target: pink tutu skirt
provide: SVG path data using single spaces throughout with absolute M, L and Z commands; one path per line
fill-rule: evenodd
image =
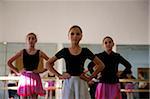
M 128 92 L 132 92 L 132 89 L 134 89 L 134 84 L 132 83 L 126 83 L 125 88 L 127 91 Z
M 23 96 L 30 96 L 34 94 L 41 95 L 39 96 L 44 96 L 45 94 L 43 93 L 45 93 L 43 88 L 42 85 L 41 79 L 39 74 L 38 73 L 34 73 L 31 71 L 25 71 L 25 73 L 24 71 L 20 77 L 19 84 L 18 82 L 18 87 L 17 91 L 18 95 Z
M 110 84 L 100 83 L 97 85 L 97 87 L 95 95 L 96 98 L 94 99 L 122 99 L 121 92 L 120 91 L 119 84 L 118 83 L 114 84 Z
M 53 81 L 48 81 L 46 82 L 44 87 L 46 88 L 53 87 L 55 86 L 55 82 Z
M 134 84 L 130 83 L 128 83 L 125 85 L 125 89 L 128 89 L 126 90 L 130 89 L 134 89 Z
M 55 82 L 53 81 L 48 81 L 48 86 L 54 86 L 55 84 Z

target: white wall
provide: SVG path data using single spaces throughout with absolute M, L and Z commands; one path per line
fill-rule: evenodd
M 148 23 L 149 27 L 148 30 L 149 30 L 148 34 L 149 32 L 149 46 L 150 44 L 150 0 L 149 1 L 149 12 L 148 10 L 149 14 L 148 17 L 149 15 L 149 25 Z M 149 65 L 150 63 L 150 46 L 149 48 Z
M 39 42 L 48 42 L 61 43 L 68 42 L 67 33 L 70 26 L 74 24 L 80 25 L 83 29 L 84 35 L 82 43 L 99 43 L 105 35 L 109 35 L 113 37 L 118 44 L 148 44 L 150 41 L 148 43 L 148 0 L 116 0 L 114 1 L 110 0 L 104 1 L 106 0 L 94 1 L 57 1 L 24 1 L 26 0 L 20 1 L 16 1 L 6 0 L 4 4 L 4 10 L 5 14 L 4 19 L 4 28 L 3 37 L 5 41 L 12 42 L 25 42 L 25 36 L 27 33 L 32 31 L 38 34 L 39 38 Z
M 0 40 L 3 41 L 2 38 L 2 32 L 3 34 L 2 29 L 3 29 L 2 27 L 3 21 L 2 23 L 3 18 L 2 20 L 3 12 L 3 5 L 1 0 L 0 2 Z
M 149 16 L 149 42 L 150 42 L 150 0 L 149 0 L 149 11 L 148 12 L 149 12 L 149 15 L 148 15 Z M 150 44 L 150 43 L 149 43 Z

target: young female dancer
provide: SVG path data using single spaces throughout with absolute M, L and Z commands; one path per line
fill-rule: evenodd
M 64 48 L 57 53 L 52 58 L 47 61 L 47 68 L 58 77 L 60 78 L 58 79 L 64 79 L 63 86 L 63 88 L 62 99 L 90 99 L 88 89 L 87 82 L 91 80 L 91 79 L 97 75 L 97 73 L 98 73 L 103 70 L 104 66 L 104 65 L 91 51 L 87 48 L 81 48 L 79 44 L 79 43 L 82 38 L 82 31 L 80 27 L 76 25 L 73 25 L 69 30 L 68 36 L 71 41 L 71 46 L 68 48 Z M 84 63 L 86 59 L 90 59 L 91 60 L 96 64 L 95 66 L 95 70 L 91 76 L 90 77 L 83 75 L 86 73 L 83 73 L 84 69 Z M 66 73 L 61 74 L 56 71 L 53 67 L 54 62 L 60 58 L 64 58 L 64 59 L 66 63 Z
M 26 38 L 27 42 L 27 49 L 24 49 L 20 51 L 13 56 L 8 60 L 8 65 L 12 71 L 13 71 L 18 75 L 20 75 L 20 79 L 18 84 L 18 88 L 17 91 L 18 95 L 20 95 L 22 99 L 27 99 L 28 97 L 32 99 L 38 99 L 38 95 L 44 95 L 44 91 L 42 86 L 41 79 L 39 75 L 39 71 L 37 70 L 40 59 L 41 58 L 46 59 L 44 60 L 48 60 L 49 59 L 47 55 L 43 52 L 40 50 L 35 48 L 35 44 L 37 43 L 37 38 L 36 34 L 32 33 L 28 33 L 30 34 L 27 34 Z M 19 71 L 17 69 L 13 64 L 13 63 L 18 57 L 22 57 L 23 61 L 23 70 Z
M 125 71 L 124 69 L 123 73 L 127 73 L 129 72 L 130 74 L 131 70 L 131 64 L 119 54 L 114 52 L 113 51 L 112 49 L 114 45 L 114 42 L 112 38 L 108 36 L 106 36 L 103 40 L 102 45 L 103 43 L 104 51 L 104 52 L 97 54 L 96 55 L 98 58 L 102 60 L 105 65 L 105 67 L 103 71 L 102 70 L 101 75 L 99 79 L 99 84 L 97 85 L 95 97 L 97 98 L 95 99 L 122 99 L 119 85 L 119 79 L 117 75 L 118 70 L 118 66 L 120 63 L 125 66 Z
M 127 73 L 131 71 L 131 64 L 119 54 L 112 51 L 112 49 L 114 45 L 113 39 L 111 37 L 107 36 L 103 39 L 103 42 L 104 52 L 101 53 L 97 55 L 104 63 L 105 64 L 105 68 L 101 73 L 100 81 L 97 87 L 96 92 L 96 99 L 120 99 L 122 98 L 121 95 L 120 89 L 118 85 L 119 83 L 119 79 L 117 75 L 118 69 L 118 67 L 119 63 L 120 63 L 125 66 L 124 74 L 125 73 Z

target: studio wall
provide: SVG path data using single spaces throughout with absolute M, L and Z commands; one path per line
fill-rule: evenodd
M 83 38 L 82 43 L 99 44 L 102 39 L 105 35 L 109 35 L 113 37 L 118 44 L 149 44 L 148 37 L 148 0 L 99 0 L 89 1 L 91 0 L 86 1 L 74 0 L 70 1 L 64 0 L 63 1 L 59 0 L 54 1 L 52 0 L 43 0 L 45 1 L 39 0 L 5 0 L 2 4 L 4 7 L 3 12 L 4 12 L 3 16 L 4 16 L 2 20 L 4 20 L 3 25 L 3 40 L 9 42 L 24 42 L 25 36 L 28 32 L 34 32 L 38 34 L 39 38 L 39 42 L 58 43 L 68 43 L 67 33 L 70 26 L 76 24 L 81 26 L 83 30 L 84 34 Z

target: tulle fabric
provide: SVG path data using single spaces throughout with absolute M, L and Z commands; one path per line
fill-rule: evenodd
M 97 87 L 95 95 L 96 98 L 94 99 L 122 99 L 121 92 L 120 91 L 119 84 L 118 83 L 114 84 L 110 84 L 100 83 L 97 85 Z
M 20 77 L 19 84 L 18 82 L 18 87 L 17 91 L 18 95 L 23 96 L 30 96 L 34 94 L 41 95 L 39 96 L 44 96 L 45 94 L 43 93 L 45 93 L 43 88 L 42 85 L 41 79 L 39 74 L 38 73 L 34 73 L 31 71 L 25 71 L 25 73 L 24 71 Z
M 132 83 L 126 83 L 125 88 L 125 89 L 129 90 L 127 89 L 134 89 L 134 84 Z

